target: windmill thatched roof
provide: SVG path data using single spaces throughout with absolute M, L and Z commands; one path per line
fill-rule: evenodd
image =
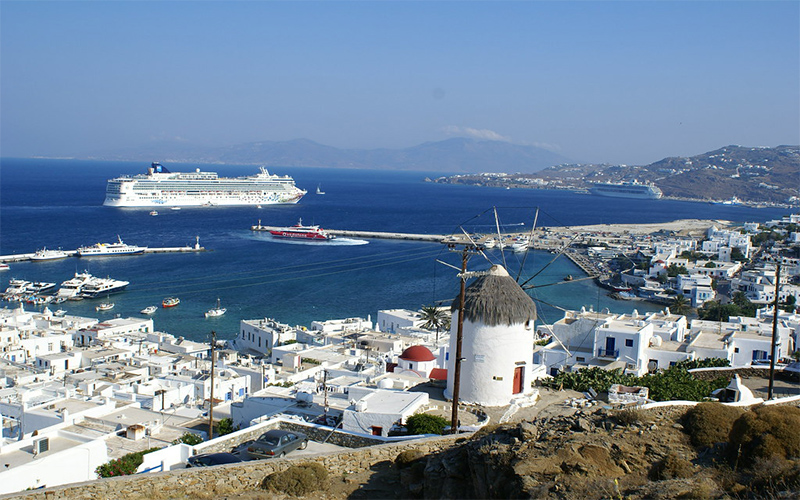
M 519 324 L 535 320 L 537 316 L 536 307 L 533 301 L 507 272 L 502 266 L 496 265 L 490 269 L 489 274 L 478 278 L 465 289 L 465 298 L 464 317 L 474 323 L 478 322 L 491 326 Z M 458 311 L 460 304 L 460 293 L 451 306 L 451 311 Z

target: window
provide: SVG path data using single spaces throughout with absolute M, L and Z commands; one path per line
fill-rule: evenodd
M 576 357 L 576 362 L 582 363 L 585 362 L 585 357 Z
M 734 353 L 739 353 L 739 348 L 737 347 L 734 348 Z
M 625 346 L 628 347 L 633 347 L 633 339 L 626 339 L 625 342 Z

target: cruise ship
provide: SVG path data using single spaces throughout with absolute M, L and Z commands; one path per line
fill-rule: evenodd
M 628 182 L 612 183 L 592 183 L 590 190 L 591 194 L 610 197 L 642 199 L 659 199 L 662 195 L 662 191 L 653 184 L 633 181 Z
M 173 173 L 159 163 L 153 162 L 146 173 L 133 176 L 122 176 L 108 181 L 104 205 L 116 207 L 150 207 L 230 206 L 274 204 L 296 204 L 307 192 L 296 187 L 293 178 L 269 173 L 266 168 L 261 167 L 259 173 L 251 176 L 231 178 L 219 177 L 216 172 L 204 172 L 197 168 L 195 172 L 181 173 Z

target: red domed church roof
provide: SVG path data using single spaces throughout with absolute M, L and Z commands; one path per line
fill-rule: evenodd
M 408 361 L 421 362 L 434 360 L 435 358 L 431 351 L 427 347 L 420 345 L 417 345 L 407 348 L 398 358 Z

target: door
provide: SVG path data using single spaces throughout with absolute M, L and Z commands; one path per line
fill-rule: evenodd
M 615 338 L 613 337 L 608 337 L 606 338 L 606 342 L 605 355 L 608 356 L 614 356 L 615 346 Z
M 523 392 L 524 366 L 515 367 L 513 381 L 513 385 L 512 394 L 518 394 Z

